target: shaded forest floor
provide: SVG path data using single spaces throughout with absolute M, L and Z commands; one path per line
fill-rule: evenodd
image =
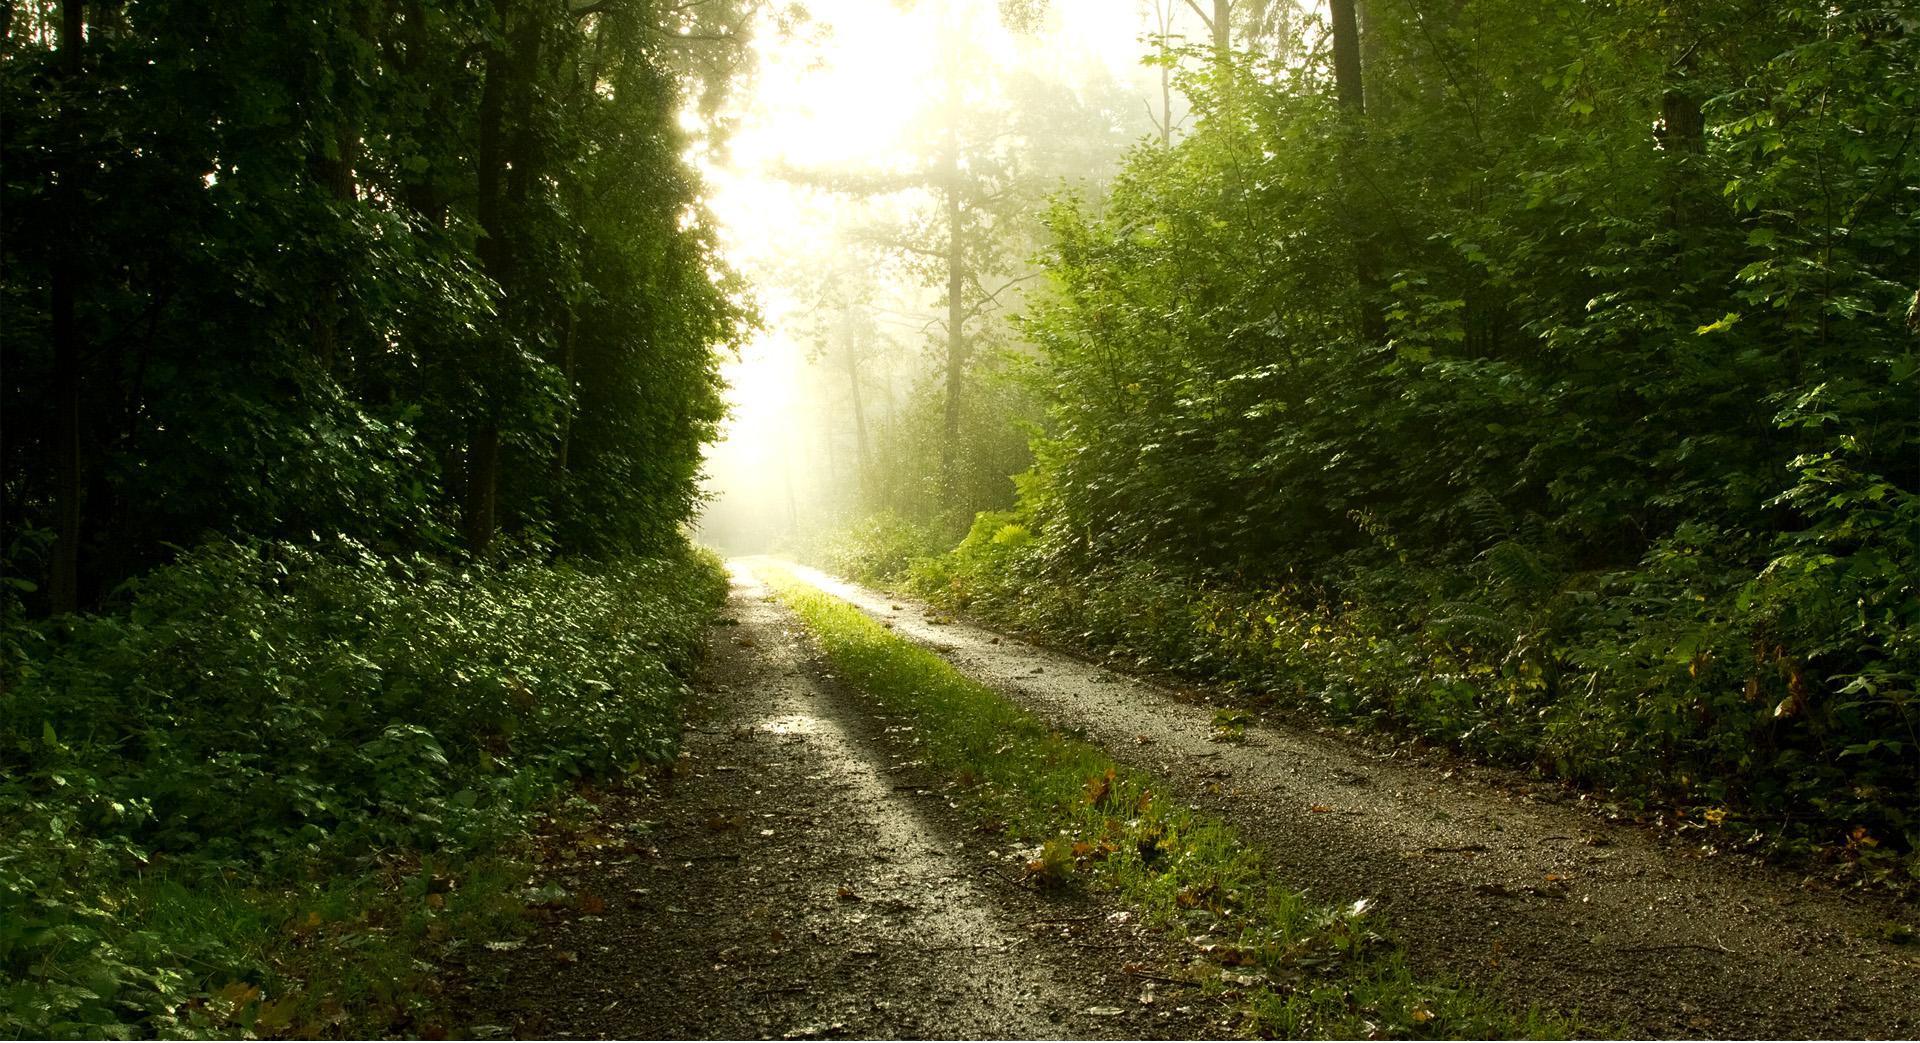
M 849 688 L 748 568 L 739 568 L 690 709 L 684 757 L 652 786 L 584 795 L 546 825 L 536 883 L 546 910 L 529 937 L 469 954 L 455 991 L 470 1034 L 563 1037 L 1188 1037 L 1234 1035 L 1240 1026 L 1232 992 L 1177 984 L 1190 947 L 1149 929 L 1103 894 L 1043 891 L 1019 880 L 1007 842 L 946 797 L 945 781 L 918 759 L 907 731 Z M 1172 691 L 796 567 L 785 566 L 1072 733 L 1082 732 L 1118 760 L 1173 782 L 1181 798 L 1236 827 L 1280 877 L 1322 903 L 1371 898 L 1420 975 L 1468 981 L 1507 1003 L 1576 1014 L 1591 1032 L 1684 1037 L 1900 1037 L 1916 1032 L 1920 949 L 1883 942 L 1889 923 L 1912 921 L 1911 906 L 1826 892 L 1770 868 L 1619 821 L 1571 792 L 1448 760 L 1408 761 L 1303 729 L 1225 719 L 1197 693 Z

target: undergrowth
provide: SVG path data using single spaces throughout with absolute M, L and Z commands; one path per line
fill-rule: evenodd
M 715 562 L 689 552 L 599 564 L 525 563 L 495 568 L 378 556 L 356 545 L 215 544 L 135 582 L 118 611 L 6 626 L 0 635 L 0 1037 L 83 1037 L 379 1034 L 430 1031 L 437 1012 L 432 958 L 467 939 L 498 935 L 516 917 L 514 847 L 528 816 L 575 777 L 634 769 L 672 757 L 683 676 L 724 585 Z
M 1266 586 L 1201 580 L 1141 561 L 1065 562 L 1054 539 L 1009 513 L 984 512 L 958 547 L 887 569 L 867 581 L 907 590 L 944 608 L 1143 667 L 1220 683 L 1231 698 L 1255 709 L 1310 713 L 1330 723 L 1407 736 L 1574 784 L 1604 788 L 1625 812 L 1663 820 L 1711 848 L 1754 851 L 1823 872 L 1834 881 L 1910 889 L 1920 880 L 1920 820 L 1915 817 L 1914 780 L 1920 777 L 1920 712 L 1907 677 L 1891 667 L 1882 674 L 1832 677 L 1768 621 L 1778 602 L 1803 598 L 1801 587 L 1688 579 L 1687 569 L 1704 570 L 1705 548 L 1675 545 L 1645 570 L 1558 579 L 1516 544 L 1488 557 L 1470 575 L 1400 563 L 1351 569 L 1337 591 L 1309 584 Z M 857 557 L 862 535 L 855 533 L 846 556 Z
M 1415 979 L 1400 949 L 1373 927 L 1364 898 L 1344 906 L 1320 905 L 1275 880 L 1229 827 L 1174 801 L 1167 787 L 1148 775 L 1120 766 L 1096 746 L 1057 731 L 994 691 L 968 679 L 936 655 L 892 634 L 856 609 L 775 568 L 762 574 L 800 616 L 839 671 L 893 712 L 910 717 L 928 760 L 970 788 L 982 813 L 1035 847 L 1025 872 L 1038 884 L 1062 884 L 1078 877 L 1111 890 L 1152 922 L 1201 943 L 1208 960 L 1196 966 L 1200 982 L 1244 1002 L 1250 1032 L 1290 1038 L 1561 1037 L 1574 1031 L 1574 1022 L 1536 1010 L 1518 1014 L 1457 983 Z

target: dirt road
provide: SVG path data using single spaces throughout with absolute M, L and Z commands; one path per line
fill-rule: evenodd
M 1082 728 L 1120 759 L 1163 775 L 1256 843 L 1286 880 L 1325 900 L 1382 899 L 1419 972 L 1460 974 L 1520 1002 L 1580 1013 L 1588 1022 L 1638 1035 L 1712 1037 L 1910 1037 L 1920 1030 L 1920 948 L 1877 941 L 1891 917 L 1911 924 L 1914 909 L 1809 890 L 1784 873 L 1712 851 L 1713 834 L 1701 829 L 1684 845 L 1639 827 L 1613 824 L 1563 791 L 1485 769 L 1457 770 L 1397 760 L 1303 730 L 1255 726 L 1240 745 L 1212 742 L 1213 708 L 1181 701 L 1171 692 L 1090 663 L 939 616 L 920 606 L 795 567 L 794 572 L 940 653 L 962 670 L 1066 727 Z
M 736 569 L 725 625 L 715 627 L 709 661 L 697 682 L 683 757 L 669 782 L 651 790 L 600 795 L 586 825 L 547 842 L 556 853 L 541 869 L 532 891 L 553 896 L 554 918 L 526 940 L 470 954 L 460 999 L 471 1035 L 616 1038 L 893 1037 L 1035 1038 L 1208 1036 L 1223 1033 L 1225 1012 L 1179 991 L 1161 991 L 1128 965 L 1160 965 L 1162 944 L 1122 912 L 1085 897 L 1042 896 L 1007 878 L 996 837 L 975 829 L 916 764 L 910 741 L 813 658 L 793 619 L 748 572 Z

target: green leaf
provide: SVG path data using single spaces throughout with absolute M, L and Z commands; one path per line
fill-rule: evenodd
M 1707 335 L 1722 332 L 1732 327 L 1741 319 L 1741 312 L 1728 312 L 1720 319 L 1712 323 L 1695 328 L 1695 333 L 1699 335 Z

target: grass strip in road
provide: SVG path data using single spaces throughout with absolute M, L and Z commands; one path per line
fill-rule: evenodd
M 1187 970 L 1197 984 L 1244 1005 L 1247 1032 L 1291 1038 L 1563 1038 L 1576 1032 L 1574 1021 L 1538 1010 L 1516 1011 L 1463 984 L 1415 978 L 1401 949 L 1372 924 L 1364 897 L 1342 906 L 1318 904 L 1270 877 L 1257 854 L 1226 825 L 1178 802 L 1164 781 L 1120 765 L 1098 746 L 1056 729 L 994 690 L 967 678 L 940 657 L 890 632 L 856 608 L 773 566 L 759 570 L 783 602 L 798 614 L 828 657 L 846 678 L 895 714 L 908 718 L 930 764 L 951 776 L 984 817 L 1003 823 L 1010 835 L 1033 847 L 1022 871 L 1035 886 L 1106 888 L 1153 923 L 1195 942 L 1197 958 Z

